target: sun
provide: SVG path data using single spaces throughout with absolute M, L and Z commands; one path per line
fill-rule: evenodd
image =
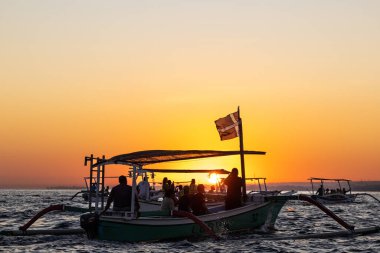
M 209 179 L 208 179 L 211 184 L 217 184 L 219 180 L 219 176 L 217 174 L 213 173 L 209 175 Z

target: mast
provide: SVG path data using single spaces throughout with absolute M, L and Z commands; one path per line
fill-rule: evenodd
M 243 137 L 242 120 L 240 116 L 240 109 L 238 105 L 238 109 L 239 129 L 239 135 L 240 151 L 241 169 L 242 178 L 243 184 L 243 201 L 245 202 L 247 197 L 246 194 L 246 186 L 245 169 L 244 154 Z

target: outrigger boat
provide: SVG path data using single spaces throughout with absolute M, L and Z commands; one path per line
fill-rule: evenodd
M 109 159 L 101 158 L 94 158 L 93 155 L 85 158 L 85 165 L 90 161 L 90 183 L 95 178 L 96 184 L 94 209 L 92 205 L 92 198 L 89 198 L 88 212 L 80 216 L 80 225 L 90 238 L 97 238 L 103 240 L 123 241 L 128 242 L 167 240 L 195 237 L 211 236 L 218 238 L 217 234 L 246 231 L 252 231 L 256 229 L 261 229 L 273 228 L 279 213 L 284 204 L 289 200 L 297 200 L 308 201 L 319 208 L 348 230 L 344 231 L 345 235 L 374 232 L 378 232 L 380 228 L 376 226 L 371 228 L 355 230 L 353 225 L 347 223 L 319 202 L 304 194 L 294 195 L 279 195 L 274 194 L 265 197 L 259 202 L 253 201 L 247 196 L 244 163 L 244 155 L 265 155 L 264 151 L 244 151 L 243 142 L 242 122 L 238 108 L 237 112 L 215 121 L 222 140 L 226 140 L 239 136 L 240 144 L 240 151 L 189 150 L 154 150 L 137 152 L 115 156 Z M 240 155 L 241 165 L 241 174 L 243 182 L 243 206 L 227 211 L 222 204 L 208 209 L 211 213 L 195 217 L 192 213 L 174 210 L 170 212 L 156 211 L 137 211 L 135 205 L 135 201 L 137 189 L 136 180 L 139 174 L 144 173 L 144 166 L 158 163 L 215 157 L 229 156 Z M 132 166 L 132 185 L 131 210 L 124 212 L 110 211 L 100 215 L 104 209 L 104 195 L 105 165 L 117 165 Z M 55 211 L 72 210 L 76 208 L 61 204 L 51 206 L 40 211 L 27 223 L 19 228 L 19 231 L 1 231 L 0 234 L 15 235 L 32 233 L 36 234 L 51 233 L 65 233 L 68 231 L 58 231 L 54 230 L 44 231 L 29 231 L 28 229 L 35 221 L 48 212 Z M 71 233 L 82 232 L 75 230 Z M 84 209 L 80 208 L 79 213 Z M 342 234 L 338 232 L 334 235 Z
M 353 194 L 351 190 L 351 186 L 350 184 L 351 180 L 345 179 L 340 179 L 318 178 L 313 177 L 309 178 L 312 188 L 312 193 L 311 197 L 317 201 L 323 204 L 347 203 L 353 203 L 356 198 L 358 194 Z M 328 188 L 328 182 L 334 182 L 338 184 L 338 188 L 333 187 Z M 320 187 L 315 191 L 314 185 L 315 181 L 320 181 Z M 346 183 L 348 188 L 342 187 L 342 182 Z
M 132 179 L 132 192 L 131 211 L 125 212 L 117 212 L 111 211 L 101 216 L 97 215 L 102 211 L 99 201 L 95 203 L 95 213 L 89 213 L 81 216 L 81 225 L 86 231 L 90 238 L 96 238 L 104 240 L 111 240 L 132 242 L 143 241 L 151 241 L 204 236 L 208 233 L 214 234 L 224 231 L 232 232 L 257 229 L 263 226 L 267 228 L 273 227 L 278 214 L 285 203 L 286 199 L 281 200 L 275 199 L 266 200 L 261 203 L 256 203 L 248 201 L 241 207 L 230 210 L 226 210 L 220 206 L 214 209 L 209 209 L 211 213 L 196 217 L 190 213 L 177 211 L 170 212 L 156 211 L 136 213 L 135 208 L 136 179 L 138 174 L 144 172 L 143 166 L 157 163 L 213 157 L 227 156 L 232 155 L 239 155 L 241 151 L 221 151 L 199 150 L 172 151 L 170 150 L 152 150 L 132 153 L 113 157 L 107 160 L 103 160 L 95 164 L 91 165 L 91 171 L 97 173 L 97 178 L 101 178 L 105 165 L 117 164 L 129 166 L 133 166 Z M 266 152 L 258 151 L 244 151 L 244 155 L 264 155 Z
M 296 193 L 295 191 L 287 191 L 283 192 L 279 190 L 268 190 L 265 177 L 255 177 L 251 178 L 246 178 L 246 180 L 252 181 L 256 184 L 258 189 L 256 189 L 249 191 L 247 195 L 249 199 L 253 202 L 260 203 L 264 201 L 264 198 L 271 196 L 288 196 L 292 195 Z
M 93 202 L 94 202 L 96 197 L 96 189 L 98 184 L 96 180 L 96 178 L 84 177 L 85 186 L 86 188 L 74 194 L 70 199 L 71 200 L 72 200 L 80 194 L 84 201 L 88 202 L 90 199 L 91 197 L 92 201 Z M 109 193 L 109 189 L 107 188 L 105 189 L 102 190 L 104 191 L 100 191 L 100 197 L 106 200 L 108 197 Z M 119 177 L 105 177 L 108 179 L 116 179 Z M 92 182 L 90 181 L 91 179 L 92 181 Z

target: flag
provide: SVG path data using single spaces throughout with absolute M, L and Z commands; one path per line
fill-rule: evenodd
M 235 112 L 230 114 L 223 118 L 221 118 L 215 121 L 216 127 L 219 133 L 221 140 L 226 140 L 234 138 L 239 136 L 239 123 L 240 125 L 239 118 L 239 112 Z

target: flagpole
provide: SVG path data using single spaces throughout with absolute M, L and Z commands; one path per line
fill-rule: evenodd
M 240 151 L 241 169 L 242 178 L 243 184 L 243 201 L 245 202 L 247 197 L 246 194 L 246 189 L 245 170 L 244 154 L 243 139 L 243 133 L 242 120 L 240 116 L 240 109 L 238 105 L 238 110 L 239 128 L 239 135 Z

